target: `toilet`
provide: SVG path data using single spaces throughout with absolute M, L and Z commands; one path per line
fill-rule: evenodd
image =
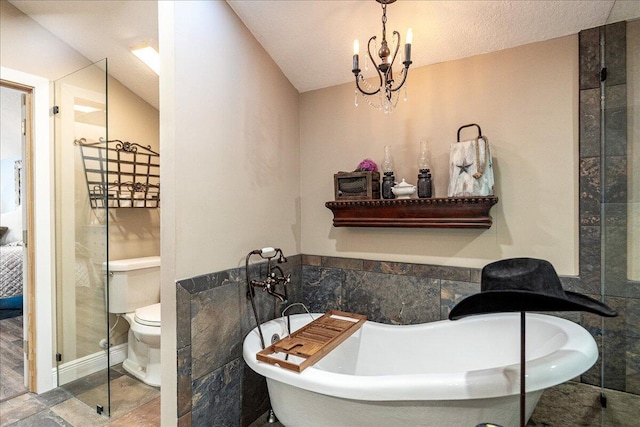
M 161 310 L 160 297 L 160 256 L 108 261 L 108 292 L 109 312 L 123 317 L 130 325 L 128 336 L 128 350 L 127 357 L 123 363 L 123 368 L 132 375 L 148 385 L 159 387 L 161 374 L 160 357 L 160 341 L 161 333 L 160 314 Z M 106 273 L 107 262 L 102 267 Z

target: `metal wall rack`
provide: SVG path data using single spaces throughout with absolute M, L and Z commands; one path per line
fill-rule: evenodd
M 117 140 L 106 141 L 101 138 L 96 142 L 89 142 L 84 138 L 74 140 L 74 144 L 80 146 L 90 203 L 92 208 L 102 208 L 106 206 L 110 208 L 159 208 L 160 196 L 159 153 L 152 150 L 150 146 L 145 147 L 139 144 Z

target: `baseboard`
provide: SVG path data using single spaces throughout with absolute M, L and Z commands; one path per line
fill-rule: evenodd
M 55 366 L 52 371 L 54 385 L 61 384 L 66 384 L 104 369 L 107 363 L 107 356 L 105 351 L 101 351 L 61 364 L 56 370 Z M 110 349 L 110 365 L 113 366 L 123 362 L 127 356 L 127 342 L 119 345 L 115 346 Z

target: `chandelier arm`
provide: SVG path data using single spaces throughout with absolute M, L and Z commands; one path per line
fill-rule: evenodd
M 369 56 L 369 58 L 372 62 L 377 73 L 379 78 L 379 85 L 378 89 L 372 92 L 368 92 L 361 87 L 359 83 L 359 78 L 362 76 L 360 72 L 356 76 L 356 85 L 358 89 L 362 94 L 367 95 L 374 95 L 381 91 L 381 89 L 383 86 L 383 78 L 382 74 L 371 53 L 371 44 L 376 38 L 376 36 L 372 36 L 369 40 L 367 48 L 367 52 Z
M 374 34 L 369 40 L 367 47 L 367 52 L 369 56 L 369 58 L 372 62 L 377 73 L 378 73 L 379 79 L 379 86 L 383 86 L 383 77 L 379 66 L 374 59 L 374 58 L 371 54 L 371 45 L 372 41 L 376 40 L 376 36 Z
M 395 92 L 401 89 L 403 86 L 406 80 L 408 73 L 409 65 L 405 65 L 404 69 L 403 70 L 403 78 L 399 85 L 396 87 L 395 88 L 389 87 L 386 89 L 390 92 Z
M 391 68 L 395 62 L 396 57 L 398 53 L 400 44 L 400 40 L 401 36 L 400 36 L 399 32 L 394 30 L 393 33 L 394 36 L 397 36 L 396 41 L 396 45 L 390 67 Z
M 381 89 L 381 87 L 379 87 L 376 91 L 370 92 L 365 91 L 360 85 L 359 82 L 359 77 L 362 75 L 358 75 L 357 77 L 356 75 L 356 85 L 358 90 L 363 94 L 368 96 L 377 94 Z

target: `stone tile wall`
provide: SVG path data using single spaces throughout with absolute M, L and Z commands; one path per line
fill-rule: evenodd
M 447 317 L 450 310 L 459 300 L 466 296 L 480 291 L 480 270 L 476 269 L 343 258 L 302 255 L 302 286 L 303 300 L 311 311 L 322 312 L 335 309 L 364 314 L 369 320 L 389 324 L 415 324 L 436 321 Z
M 578 283 L 584 292 L 598 295 L 603 294 L 604 301 L 619 312 L 619 317 L 602 319 L 596 316 L 584 315 L 582 323 L 598 340 L 602 356 L 595 367 L 582 378 L 583 382 L 629 393 L 640 394 L 640 326 L 638 322 L 640 301 L 640 283 L 627 280 L 627 137 L 626 22 L 614 24 L 582 31 L 579 36 L 580 70 L 580 146 L 579 150 L 580 202 L 580 275 Z M 601 69 L 606 66 L 606 79 L 601 83 Z M 600 364 L 604 362 L 604 378 L 600 372 Z M 601 289 L 602 276 L 605 283 Z M 600 104 L 604 95 L 604 105 Z
M 607 409 L 601 407 L 601 387 L 573 382 L 568 382 L 546 390 L 543 394 L 527 426 L 556 427 L 631 427 L 637 425 L 639 413 L 639 400 L 637 395 L 606 389 Z
M 245 336 L 256 325 L 247 291 L 245 268 L 241 267 L 178 281 L 176 285 L 177 299 L 177 376 L 178 426 L 246 426 L 250 424 L 269 408 L 268 396 L 265 380 L 247 367 L 242 358 L 242 343 Z M 256 303 L 261 322 L 273 319 L 276 312 L 280 313 L 281 308 L 276 299 L 258 290 L 256 294 Z M 289 256 L 287 264 L 281 264 L 285 274 L 291 273 L 292 283 L 289 287 L 290 301 L 296 301 L 296 288 L 301 282 L 300 256 Z M 266 277 L 266 262 L 250 265 L 249 274 L 252 280 Z

